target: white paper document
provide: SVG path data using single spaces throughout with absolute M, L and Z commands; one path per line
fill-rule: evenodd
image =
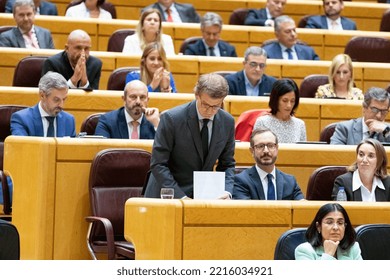
M 194 171 L 194 199 L 216 199 L 223 195 L 225 191 L 225 172 L 200 171 Z

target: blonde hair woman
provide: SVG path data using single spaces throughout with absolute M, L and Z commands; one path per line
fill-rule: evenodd
M 141 55 L 146 45 L 150 43 L 155 42 L 162 44 L 167 55 L 175 55 L 174 47 L 173 42 L 171 36 L 162 33 L 162 18 L 160 12 L 156 9 L 147 9 L 142 13 L 137 26 L 135 34 L 126 37 L 123 50 L 122 52 L 131 55 Z
M 331 65 L 329 71 L 329 84 L 322 85 L 318 87 L 315 97 L 318 98 L 339 98 L 351 100 L 363 100 L 364 96 L 360 88 L 353 87 L 354 81 L 352 61 L 350 57 L 346 54 L 339 54 L 334 57 Z

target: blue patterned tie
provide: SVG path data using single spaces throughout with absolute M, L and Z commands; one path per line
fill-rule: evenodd
M 288 53 L 288 58 L 289 60 L 293 60 L 292 51 L 292 49 L 288 48 L 287 50 L 286 48 L 287 55 Z
M 275 190 L 274 186 L 273 181 L 272 182 L 273 175 L 269 173 L 268 175 L 267 173 L 268 183 L 267 200 L 275 200 Z

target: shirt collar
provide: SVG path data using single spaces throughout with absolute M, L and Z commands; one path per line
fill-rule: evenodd
M 247 76 L 245 70 L 243 71 L 245 82 L 246 87 L 249 87 L 247 86 L 254 88 L 259 86 L 262 81 L 262 76 L 259 80 L 254 86 L 252 85 Z
M 257 163 L 255 166 L 258 174 L 261 180 L 266 180 L 269 173 L 266 172 L 259 167 L 258 168 Z M 275 172 L 275 166 L 270 174 L 272 174 L 274 179 L 276 179 Z
M 363 184 L 361 181 L 358 170 L 357 170 L 353 172 L 352 189 L 353 192 L 357 190 L 363 186 Z M 386 190 L 381 179 L 374 175 L 372 192 L 375 193 L 375 191 L 377 187 L 381 189 Z
M 134 120 L 127 111 L 125 107 L 124 106 L 124 110 L 126 121 L 127 125 L 128 124 L 133 121 L 134 121 Z M 144 114 L 142 113 L 141 117 L 137 120 L 136 120 L 140 125 L 142 121 L 142 119 Z
M 38 105 L 38 107 L 40 114 L 42 118 L 47 116 L 51 116 L 43 109 L 41 102 L 41 100 Z

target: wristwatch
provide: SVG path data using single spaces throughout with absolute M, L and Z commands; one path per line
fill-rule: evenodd
M 385 126 L 387 127 L 383 130 L 382 135 L 383 133 L 383 137 L 387 137 L 386 136 L 390 131 L 390 126 Z

